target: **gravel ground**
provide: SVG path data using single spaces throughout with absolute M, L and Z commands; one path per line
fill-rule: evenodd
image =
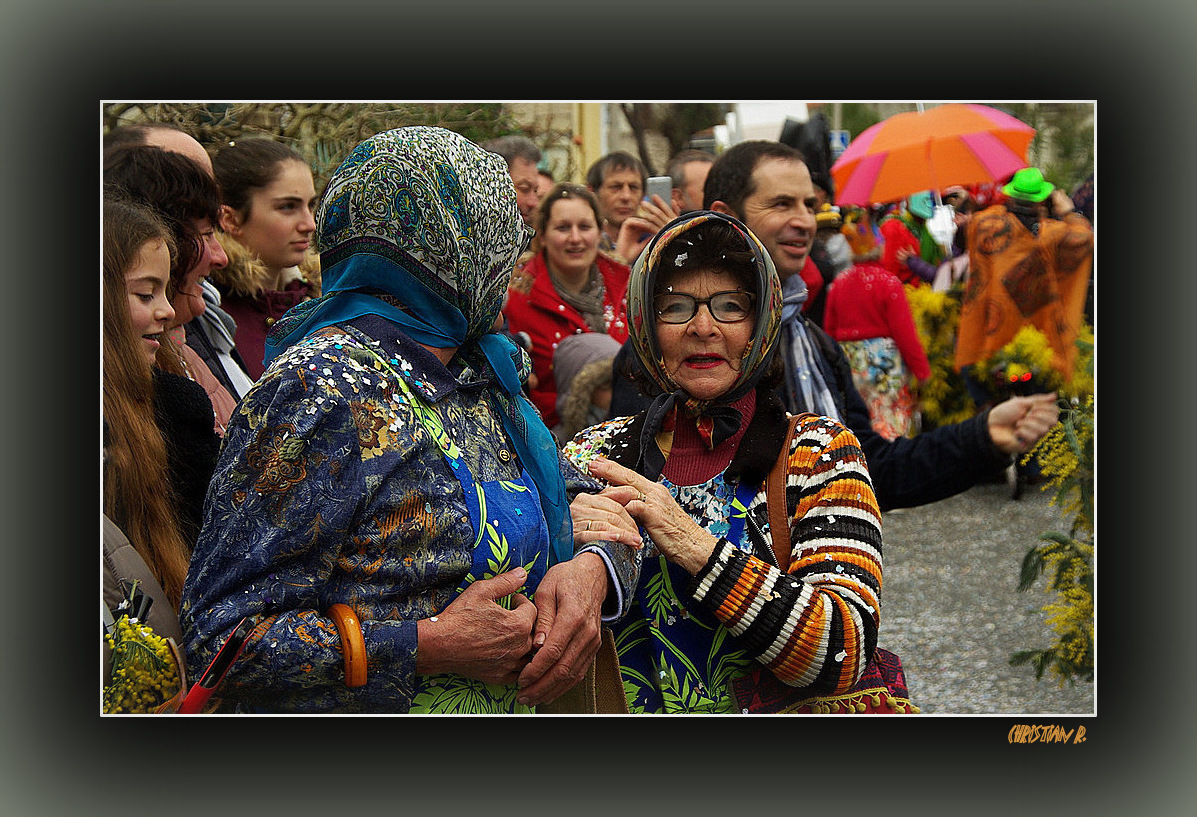
M 1018 650 L 1042 648 L 1054 643 L 1053 631 L 1038 608 L 1050 599 L 1042 579 L 1026 593 L 1017 590 L 1021 560 L 1043 530 L 1068 531 L 1068 522 L 1038 487 L 1029 486 L 1018 501 L 1013 500 L 1005 483 L 979 485 L 962 494 L 928 505 L 883 514 L 884 572 L 880 645 L 901 656 L 911 697 L 924 714 L 1095 714 L 1094 684 L 1081 682 L 1061 688 L 1054 675 L 1037 680 L 1030 665 L 1010 666 L 1008 657 Z

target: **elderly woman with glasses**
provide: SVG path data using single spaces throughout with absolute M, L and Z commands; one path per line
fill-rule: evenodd
M 804 696 L 838 696 L 850 690 L 862 674 L 877 640 L 881 578 L 880 517 L 863 455 L 853 434 L 838 422 L 812 414 L 801 415 L 791 438 L 787 436 L 789 420 L 773 390 L 781 378 L 774 365 L 782 300 L 780 281 L 768 253 L 740 221 L 718 213 L 700 211 L 677 218 L 652 240 L 633 269 L 629 283 L 628 312 L 632 346 L 656 393 L 648 410 L 635 416 L 613 419 L 580 432 L 565 448 L 566 455 L 609 485 L 597 495 L 578 496 L 571 508 L 580 539 L 609 540 L 631 515 L 647 535 L 631 611 L 612 626 L 630 712 L 726 712 L 743 710 L 744 682 L 764 673 Z M 784 507 L 768 508 L 764 480 L 777 461 L 785 471 Z M 771 517 L 788 523 L 786 531 L 770 531 Z M 777 540 L 786 543 L 780 565 L 774 555 Z
M 624 610 L 635 566 L 618 534 L 574 548 L 568 496 L 601 487 L 560 459 L 554 439 L 520 389 L 529 367 L 527 356 L 505 336 L 491 333 L 513 265 L 528 237 L 504 161 L 453 132 L 414 126 L 382 133 L 361 143 L 335 172 L 318 207 L 316 221 L 325 295 L 290 309 L 267 338 L 268 369 L 240 403 L 230 424 L 186 582 L 181 618 L 189 659 L 197 676 L 245 618 L 254 626 L 218 693 L 224 710 L 247 712 L 524 712 L 559 695 L 581 678 L 600 644 L 600 619 Z

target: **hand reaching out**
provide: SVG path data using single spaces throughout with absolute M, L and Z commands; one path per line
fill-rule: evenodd
M 1051 212 L 1054 218 L 1063 218 L 1063 216 L 1075 210 L 1075 206 L 1067 193 L 1057 186 L 1052 191 L 1050 198 Z
M 642 526 L 663 555 L 695 576 L 708 561 L 715 548 L 718 540 L 698 524 L 674 499 L 666 487 L 600 455 L 589 463 L 589 473 L 611 484 L 599 494 L 622 504 L 630 515 Z
M 1013 397 L 998 404 L 991 409 L 988 419 L 988 430 L 995 446 L 1004 453 L 1012 455 L 1022 454 L 1031 449 L 1058 422 L 1059 412 L 1056 393 Z

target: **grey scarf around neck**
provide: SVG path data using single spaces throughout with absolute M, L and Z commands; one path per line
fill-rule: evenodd
M 785 371 L 787 391 L 790 397 L 791 407 L 816 413 L 840 421 L 841 417 L 824 375 L 824 367 L 820 364 L 819 353 L 812 343 L 800 310 L 807 299 L 807 287 L 800 275 L 796 273 L 783 280 L 782 335 L 783 347 L 787 353 Z
M 567 288 L 560 277 L 550 268 L 549 274 L 555 289 L 564 302 L 579 312 L 591 330 L 595 332 L 606 332 L 606 322 L 603 312 L 605 289 L 602 277 L 596 265 L 591 264 L 587 283 L 581 292 L 575 293 Z

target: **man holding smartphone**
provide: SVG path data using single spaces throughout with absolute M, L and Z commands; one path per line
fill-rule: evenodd
M 603 218 L 599 249 L 613 255 L 624 264 L 632 265 L 654 234 L 679 214 L 671 207 L 669 193 L 655 200 L 646 195 L 647 173 L 644 165 L 638 158 L 624 151 L 615 151 L 600 158 L 587 170 L 587 185 L 597 196 Z
M 625 220 L 635 215 L 643 194 L 647 177 L 647 172 L 642 162 L 632 154 L 622 151 L 615 151 L 605 155 L 592 164 L 586 174 L 586 185 L 595 193 L 599 201 L 602 218 L 600 248 L 607 251 L 614 249 L 619 230 Z

